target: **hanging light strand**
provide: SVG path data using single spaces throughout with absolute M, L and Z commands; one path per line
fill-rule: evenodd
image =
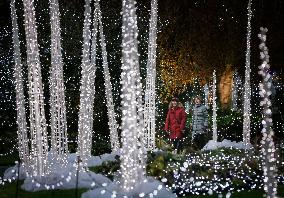
M 213 113 L 212 118 L 213 124 L 212 123 L 213 130 L 213 139 L 216 143 L 218 139 L 217 132 L 217 107 L 216 98 L 217 100 L 216 93 L 216 72 L 214 69 L 213 76 L 213 82 L 212 86 L 213 98 L 213 102 L 212 100 L 213 104 L 212 103 Z
M 207 110 L 208 108 L 209 110 L 209 104 L 208 100 L 209 96 L 209 89 L 208 84 L 205 84 L 204 87 L 204 104 Z
M 23 166 L 28 172 L 29 162 L 29 142 L 27 134 L 27 124 L 26 120 L 25 103 L 24 91 L 23 87 L 25 86 L 23 84 L 22 67 L 20 49 L 20 44 L 18 30 L 17 18 L 15 4 L 15 0 L 11 0 L 10 4 L 12 21 L 13 32 L 13 36 L 14 58 L 15 64 L 14 73 L 15 83 L 16 97 L 17 117 L 18 131 L 17 129 L 18 140 L 18 144 L 19 156 Z
M 82 66 L 82 73 L 80 91 L 80 107 L 79 111 L 78 134 L 78 141 L 77 139 L 78 145 L 77 152 L 84 164 L 86 165 L 86 162 L 91 155 L 92 140 L 93 122 L 93 109 L 94 88 L 92 83 L 94 82 L 95 68 L 94 62 L 90 60 L 91 34 L 90 26 L 91 24 L 91 0 L 85 0 L 84 22 L 83 33 L 83 43 Z M 92 57 L 96 55 L 96 52 L 92 50 Z
M 231 97 L 232 101 L 231 99 L 232 102 L 231 109 L 233 111 L 237 111 L 238 107 L 237 105 L 238 99 L 238 75 L 237 71 L 234 71 L 233 78 L 232 92 Z
M 250 143 L 250 120 L 251 102 L 250 104 L 251 96 L 250 76 L 251 69 L 250 68 L 250 55 L 251 49 L 250 51 L 251 29 L 251 24 L 252 12 L 251 8 L 252 0 L 249 0 L 247 9 L 248 11 L 248 15 L 247 34 L 247 41 L 246 56 L 245 75 L 244 94 L 244 101 L 243 124 L 243 141 L 245 145 L 251 144 Z
M 261 51 L 260 56 L 262 63 L 259 67 L 259 73 L 262 77 L 262 81 L 259 85 L 260 90 L 259 93 L 262 99 L 260 102 L 260 105 L 263 109 L 263 118 L 262 123 L 263 127 L 262 132 L 262 138 L 261 142 L 262 146 L 263 169 L 264 181 L 264 189 L 266 193 L 268 198 L 272 198 L 276 197 L 277 190 L 276 167 L 276 161 L 274 141 L 273 140 L 274 132 L 272 128 L 272 117 L 271 102 L 270 97 L 272 93 L 271 91 L 272 81 L 272 77 L 269 73 L 270 66 L 269 61 L 268 49 L 266 45 L 266 38 L 267 28 L 260 28 L 260 33 L 258 36 L 261 41 L 259 47 Z
M 120 183 L 121 187 L 124 191 L 129 191 L 134 189 L 138 184 L 142 182 L 145 176 L 145 152 L 143 149 L 144 144 L 143 142 L 144 128 L 142 98 L 142 86 L 140 81 L 138 45 L 137 38 L 138 34 L 136 10 L 135 6 L 136 2 L 132 0 L 122 0 L 122 60 L 121 89 L 122 122 L 121 126 L 122 130 L 121 138 L 122 142 L 121 157 L 120 155 L 121 163 L 120 169 L 121 173 L 121 179 Z
M 28 78 L 29 84 L 29 96 L 30 118 L 31 145 L 31 154 L 32 162 L 31 166 L 33 171 L 33 175 L 38 176 L 43 176 L 48 174 L 47 164 L 47 154 L 48 148 L 47 135 L 45 114 L 44 109 L 44 105 L 43 88 L 41 76 L 41 71 L 39 55 L 39 50 L 37 38 L 37 29 L 35 15 L 34 0 L 23 0 L 24 7 L 25 31 L 26 35 L 27 51 Z
M 66 160 L 63 158 L 67 157 L 64 155 L 68 152 L 67 125 L 66 116 L 65 95 L 64 91 L 65 91 L 63 76 L 63 65 L 61 49 L 60 22 L 60 14 L 59 9 L 58 0 L 49 0 L 50 7 L 51 41 L 51 58 L 50 81 L 50 105 L 51 127 L 51 149 L 53 153 L 57 155 L 56 157 L 64 163 L 61 164 L 65 164 Z
M 100 44 L 102 48 L 103 67 L 104 71 L 105 85 L 105 91 L 107 102 L 107 106 L 109 122 L 108 122 L 110 130 L 110 138 L 112 151 L 117 151 L 120 147 L 119 142 L 117 128 L 118 130 L 118 125 L 116 121 L 114 107 L 112 91 L 112 87 L 109 70 L 107 58 L 107 54 L 105 38 L 103 30 L 102 16 L 99 3 L 99 0 L 96 0 L 95 8 L 97 11 L 98 20 L 99 24 L 100 40 Z
M 155 114 L 156 110 L 155 106 L 156 90 L 155 92 L 156 72 L 156 50 L 157 28 L 157 0 L 152 0 L 151 3 L 151 13 L 149 29 L 148 50 L 147 70 L 146 85 L 145 96 L 144 111 L 145 133 L 145 140 L 147 150 L 151 150 L 155 149 L 155 125 L 156 127 L 155 118 Z

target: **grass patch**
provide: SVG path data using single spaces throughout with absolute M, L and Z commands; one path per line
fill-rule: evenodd
M 18 191 L 18 198 L 80 198 L 82 193 L 88 190 L 86 189 L 78 189 L 78 193 L 76 196 L 76 191 L 75 189 L 65 190 L 50 190 L 48 191 L 46 190 L 34 192 L 30 192 L 22 190 L 20 187 L 22 185 L 23 181 L 21 181 L 19 182 Z M 5 185 L 0 187 L 0 197 L 3 198 L 9 198 L 16 197 L 16 182 L 12 182 L 14 183 L 6 184 Z
M 19 159 L 18 154 L 16 153 L 13 154 L 5 156 L 1 156 L 0 159 L 0 166 L 11 166 L 15 165 L 15 161 L 18 161 Z

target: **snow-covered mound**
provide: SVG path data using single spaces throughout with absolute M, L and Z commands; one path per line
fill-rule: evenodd
M 108 161 L 116 161 L 116 159 L 115 159 L 117 155 L 119 155 L 118 151 L 117 153 L 106 153 L 99 156 L 91 156 L 89 160 L 87 162 L 87 166 L 89 167 L 96 166 L 100 166 L 103 162 Z
M 61 162 L 56 162 L 53 157 L 49 152 L 47 162 L 51 173 L 46 176 L 42 177 L 32 177 L 28 176 L 26 171 L 22 165 L 20 167 L 19 178 L 25 180 L 21 188 L 28 191 L 36 191 L 50 189 L 67 189 L 76 188 L 77 178 L 77 172 L 79 169 L 78 184 L 78 188 L 94 188 L 102 186 L 102 184 L 106 184 L 112 182 L 108 178 L 100 174 L 96 174 L 87 170 L 80 165 L 78 169 L 77 157 L 76 153 L 68 154 L 66 157 L 65 163 L 63 166 Z M 87 162 L 87 166 L 91 167 L 100 165 L 106 161 L 115 161 L 116 156 L 120 153 L 112 153 L 110 154 L 104 154 L 100 156 L 91 156 Z M 6 181 L 13 180 L 17 179 L 18 165 L 13 166 L 15 167 L 10 167 L 5 171 L 3 179 Z
M 29 191 L 36 191 L 52 189 L 71 189 L 76 188 L 77 182 L 77 177 L 76 173 L 77 173 L 76 169 L 72 169 L 74 170 L 69 170 L 69 172 L 65 171 L 60 173 L 59 171 L 45 177 L 29 177 L 25 179 L 23 185 L 20 187 L 24 190 Z M 100 174 L 96 174 L 92 172 L 89 172 L 81 170 L 80 172 L 79 170 L 78 181 L 78 188 L 93 188 L 100 187 L 107 184 L 111 182 L 108 178 Z
M 215 149 L 223 147 L 228 148 L 246 149 L 248 149 L 252 148 L 252 145 L 250 144 L 245 145 L 243 142 L 230 141 L 230 140 L 225 139 L 221 142 L 216 142 L 213 140 L 209 140 L 209 142 L 204 146 L 202 150 L 215 150 Z
M 137 186 L 134 190 L 127 192 L 122 191 L 120 187 L 118 182 L 113 182 L 108 185 L 103 187 L 90 190 L 82 194 L 81 198 L 114 198 L 112 197 L 121 198 L 132 198 L 145 197 L 149 198 L 153 197 L 158 198 L 172 198 L 177 197 L 177 196 L 167 189 L 165 187 L 161 182 L 150 177 L 147 178 L 147 179 Z

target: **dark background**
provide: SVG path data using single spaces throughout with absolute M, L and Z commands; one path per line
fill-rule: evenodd
M 247 0 L 160 0 L 158 12 L 159 19 L 158 26 L 159 33 L 157 41 L 158 47 L 157 67 L 159 75 L 159 62 L 167 57 L 179 60 L 177 66 L 191 70 L 203 71 L 200 78 L 209 79 L 214 68 L 221 74 L 227 64 L 231 64 L 242 76 L 244 75 L 247 25 Z M 59 0 L 61 16 L 62 42 L 64 67 L 64 78 L 66 89 L 68 131 L 70 139 L 75 140 L 77 133 L 77 125 L 79 105 L 79 90 L 80 82 L 83 20 L 84 0 Z M 252 26 L 251 59 L 252 83 L 258 83 L 259 79 L 257 74 L 259 62 L 259 40 L 257 35 L 261 26 L 268 28 L 267 45 L 269 49 L 271 70 L 279 76 L 279 81 L 283 83 L 284 48 L 284 2 L 280 0 L 252 0 L 253 11 Z M 13 62 L 12 33 L 9 0 L 0 0 L 0 135 L 2 139 L 15 136 L 16 122 L 15 97 L 13 79 Z M 121 51 L 121 0 L 101 0 L 105 37 L 106 35 L 108 58 L 111 78 L 114 91 L 114 100 L 119 123 L 120 110 L 119 85 L 121 60 Z M 48 78 L 50 63 L 50 31 L 48 1 L 35 0 L 38 31 L 38 40 L 40 49 L 47 121 L 50 116 L 48 112 L 49 107 Z M 100 51 L 98 57 L 99 64 L 96 74 L 95 86 L 96 90 L 94 112 L 94 121 L 95 141 L 102 140 L 108 141 L 108 131 L 104 87 L 104 79 L 102 71 Z M 139 45 L 142 81 L 145 85 L 145 68 L 147 60 L 147 47 L 150 0 L 142 0 L 137 2 L 138 11 Z M 27 70 L 25 48 L 25 37 L 23 23 L 23 8 L 22 1 L 16 1 L 16 4 L 20 34 L 22 58 L 25 80 L 27 80 Z M 197 63 L 197 67 L 191 63 Z

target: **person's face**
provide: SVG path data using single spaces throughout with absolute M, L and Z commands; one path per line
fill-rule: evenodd
M 174 107 L 178 106 L 177 105 L 177 101 L 172 101 L 173 108 Z
M 195 104 L 201 104 L 201 102 L 199 98 L 195 98 Z

